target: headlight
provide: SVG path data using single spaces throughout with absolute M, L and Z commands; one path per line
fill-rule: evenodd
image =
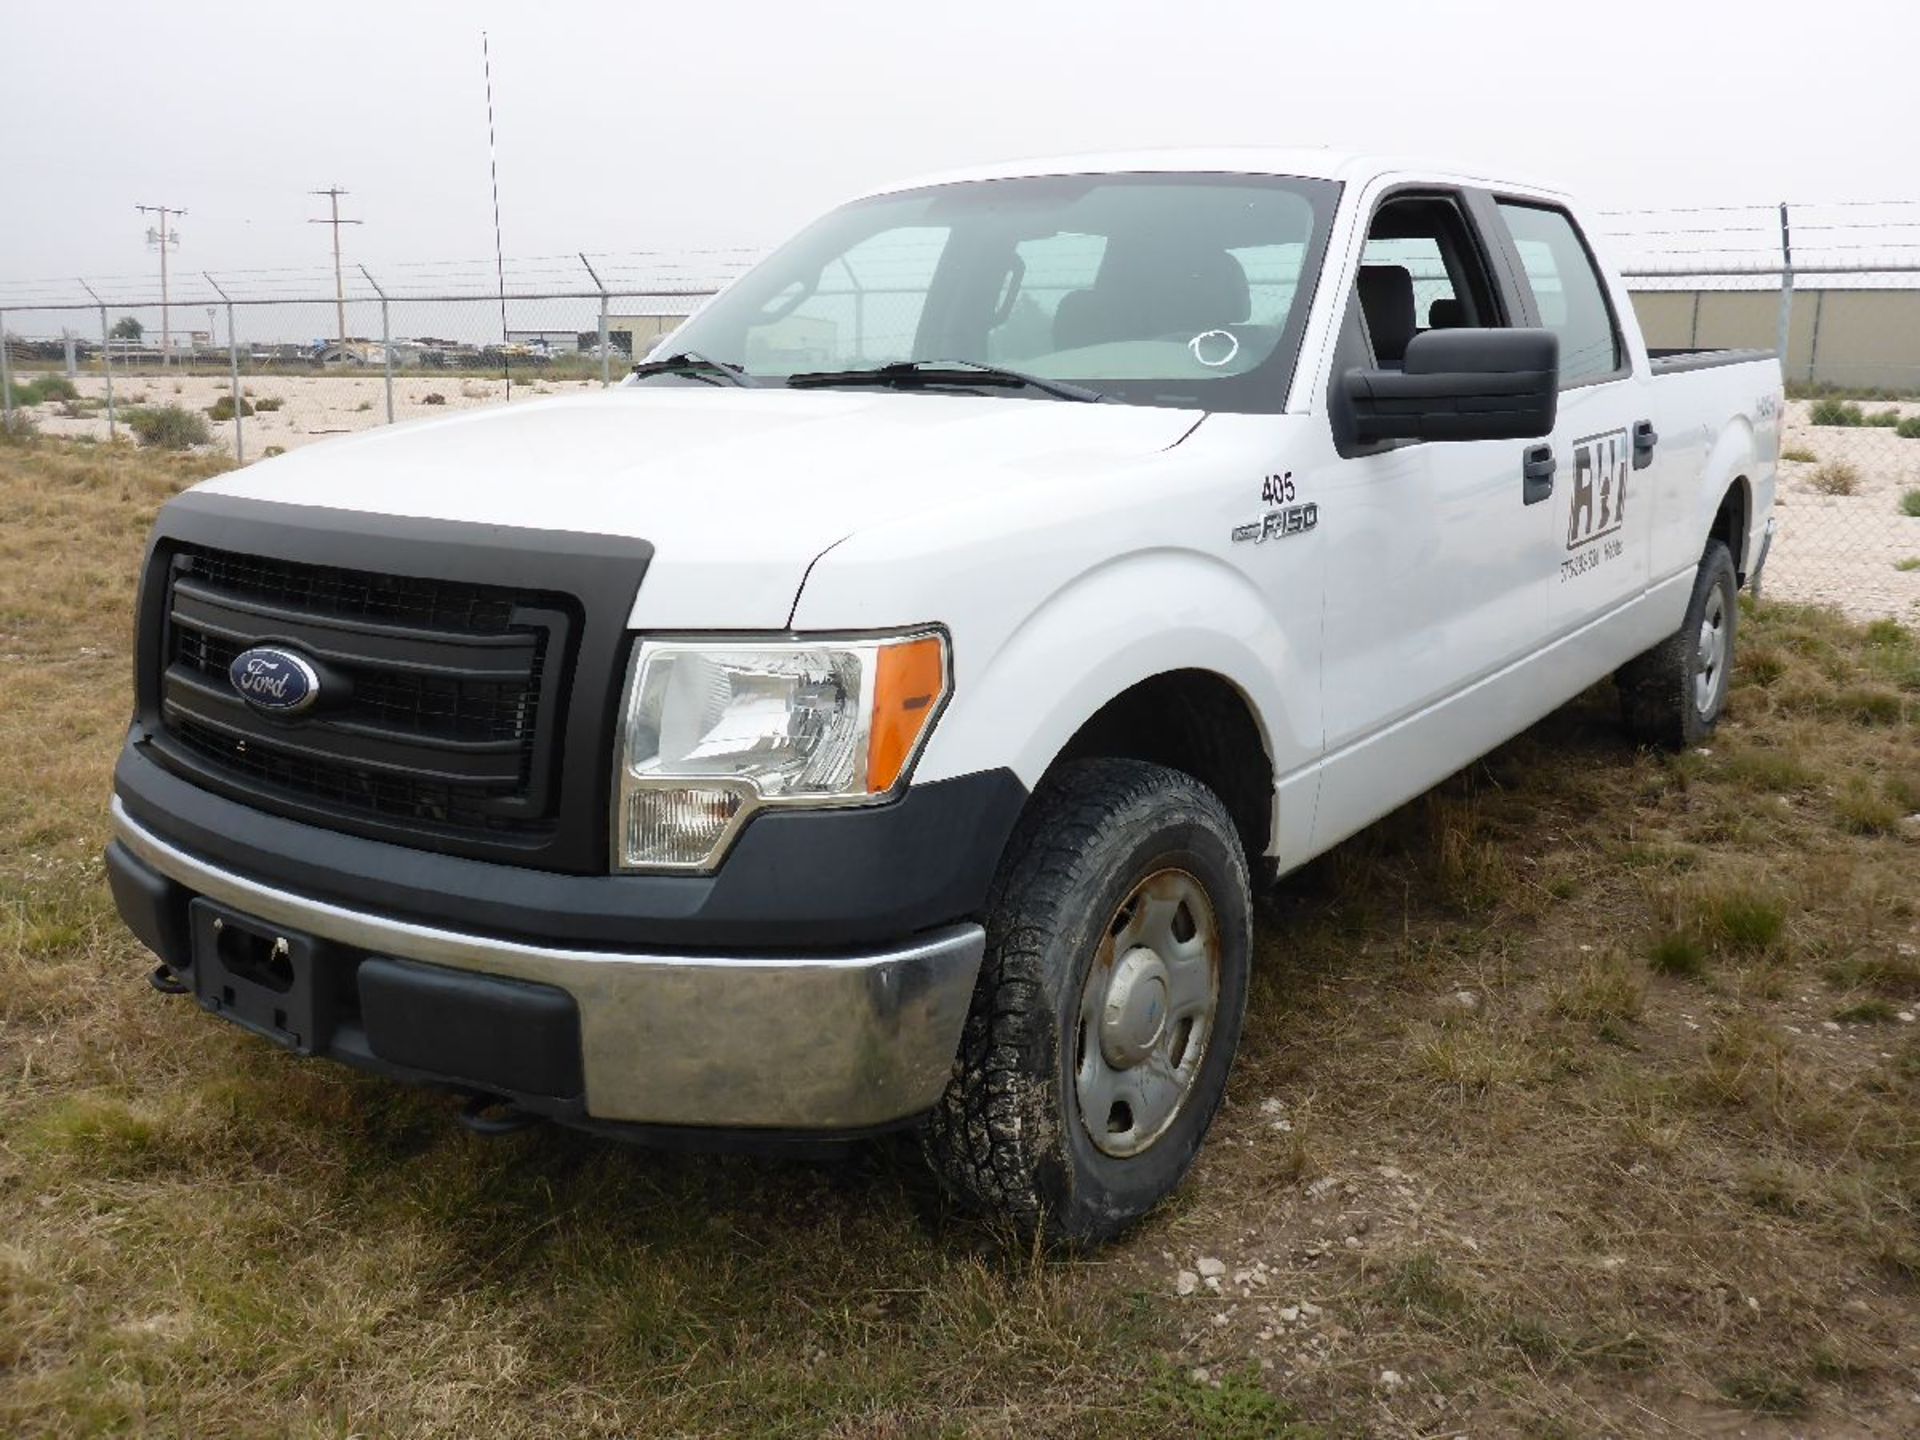
M 623 702 L 613 834 L 615 865 L 621 869 L 709 869 L 715 864 L 740 827 L 761 807 L 863 805 L 887 798 L 902 782 L 949 691 L 947 643 L 941 634 L 924 632 L 893 637 L 780 641 L 643 641 L 634 655 Z

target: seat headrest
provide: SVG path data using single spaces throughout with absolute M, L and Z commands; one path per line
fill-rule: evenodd
M 1192 334 L 1246 322 L 1251 310 L 1250 285 L 1242 265 L 1225 249 L 1196 248 L 1169 254 L 1164 247 L 1115 245 L 1107 254 L 1092 288 L 1063 296 L 1054 316 L 1054 343 L 1061 350 L 1121 340 Z
M 1406 268 L 1398 265 L 1362 265 L 1358 277 L 1358 292 L 1377 361 L 1384 365 L 1402 364 L 1407 346 L 1418 330 L 1412 276 Z
M 1462 328 L 1467 323 L 1464 303 L 1456 298 L 1436 298 L 1428 308 L 1428 329 Z

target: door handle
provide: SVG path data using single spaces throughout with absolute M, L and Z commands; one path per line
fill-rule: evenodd
M 1546 500 L 1552 493 L 1557 461 L 1551 446 L 1539 445 L 1528 449 L 1523 456 L 1523 500 L 1527 506 Z
M 1642 420 L 1635 423 L 1633 430 L 1633 469 L 1638 470 L 1646 468 L 1652 463 L 1653 454 L 1659 438 L 1651 420 Z

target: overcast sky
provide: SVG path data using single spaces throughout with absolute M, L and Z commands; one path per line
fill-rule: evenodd
M 141 202 L 184 206 L 182 270 L 325 265 L 328 239 L 315 186 L 346 186 L 349 259 L 381 265 L 490 256 L 493 242 L 480 33 L 491 32 L 505 248 L 513 256 L 771 244 L 815 212 L 872 182 L 962 163 L 1081 150 L 1216 143 L 1359 146 L 1481 163 L 1574 188 L 1606 208 L 1920 195 L 1909 161 L 1920 118 L 1911 2 L 1787 6 L 1692 3 L 1508 4 L 1391 0 L 1328 4 L 995 0 L 950 4 L 751 0 L 686 4 L 384 3 L 92 5 L 0 0 L 0 100 L 11 120 L 0 187 L 0 295 L 31 293 L 22 282 L 150 271 Z

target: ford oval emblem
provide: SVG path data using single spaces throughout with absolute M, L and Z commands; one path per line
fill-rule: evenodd
M 320 697 L 320 679 L 311 663 L 293 652 L 273 646 L 257 646 L 244 651 L 235 658 L 229 668 L 230 683 L 247 703 L 262 711 L 280 715 L 297 715 L 311 708 Z

